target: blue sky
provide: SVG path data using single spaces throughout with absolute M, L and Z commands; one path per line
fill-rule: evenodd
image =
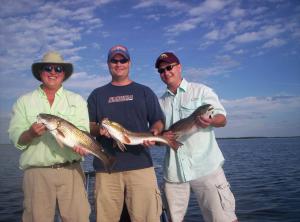
M 300 136 L 300 130 L 300 2 L 296 0 L 215 0 L 197 1 L 149 0 L 145 1 L 133 0 L 104 0 L 92 1 L 76 0 L 54 1 L 30 0 L 2 1 L 0 11 L 0 78 L 0 143 L 8 142 L 7 129 L 13 103 L 21 95 L 36 88 L 39 84 L 33 77 L 31 71 L 31 64 L 40 59 L 47 50 L 56 50 L 63 54 L 66 60 L 74 64 L 75 72 L 65 84 L 66 88 L 79 93 L 86 98 L 93 89 L 109 82 L 110 78 L 106 64 L 107 50 L 115 44 L 123 44 L 129 48 L 132 60 L 131 76 L 134 81 L 150 86 L 159 97 L 164 92 L 165 87 L 154 68 L 155 59 L 162 51 L 172 51 L 177 54 L 183 67 L 183 75 L 187 80 L 203 83 L 213 88 L 220 98 L 228 113 L 228 123 L 226 127 L 215 131 L 218 137 L 262 136 Z

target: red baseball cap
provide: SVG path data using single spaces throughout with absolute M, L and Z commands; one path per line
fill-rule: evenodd
M 180 62 L 178 58 L 176 57 L 174 53 L 170 52 L 164 52 L 162 53 L 161 53 L 159 57 L 157 59 L 155 64 L 155 68 L 159 68 L 160 63 L 164 62 L 167 63 L 172 64 L 170 63 L 175 63 L 180 64 Z

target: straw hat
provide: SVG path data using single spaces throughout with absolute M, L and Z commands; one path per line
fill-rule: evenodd
M 63 66 L 65 74 L 65 76 L 64 81 L 70 77 L 73 72 L 73 65 L 70 63 L 65 63 L 63 57 L 57 52 L 51 51 L 44 54 L 44 55 L 41 61 L 42 62 L 33 63 L 31 68 L 34 76 L 37 80 L 41 81 L 40 74 L 41 73 L 39 73 L 43 65 L 48 64 L 55 64 Z

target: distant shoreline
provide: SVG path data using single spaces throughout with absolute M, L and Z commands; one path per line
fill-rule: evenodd
M 217 139 L 225 140 L 228 139 L 256 139 L 271 138 L 299 138 L 300 136 L 269 136 L 271 137 L 265 136 L 266 137 L 262 136 L 262 137 L 255 136 L 251 137 L 217 137 Z
M 267 137 L 269 136 L 262 137 L 254 136 L 252 137 L 218 137 L 216 138 L 221 140 L 236 139 L 257 139 L 272 138 L 300 138 L 300 136 L 282 136 L 284 137 L 276 136 Z M 14 145 L 10 143 L 3 143 L 5 144 L 0 143 L 0 145 Z

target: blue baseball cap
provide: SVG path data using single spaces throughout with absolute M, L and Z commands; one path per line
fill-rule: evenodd
M 116 55 L 119 54 L 123 56 L 125 58 L 129 60 L 130 60 L 130 56 L 128 50 L 125 46 L 121 45 L 116 45 L 111 48 L 110 49 L 108 53 L 107 63 L 108 62 Z

